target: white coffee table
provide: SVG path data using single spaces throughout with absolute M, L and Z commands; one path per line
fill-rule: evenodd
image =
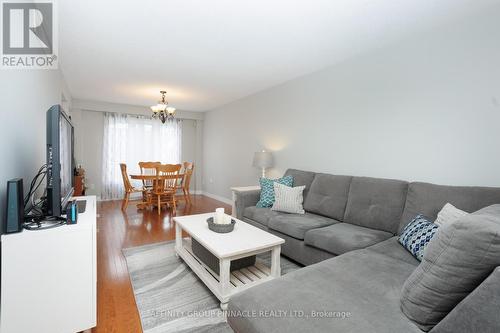
M 231 233 L 223 234 L 216 233 L 208 229 L 206 219 L 215 215 L 212 213 L 186 216 L 174 217 L 176 225 L 176 243 L 175 248 L 176 252 L 213 293 L 220 301 L 222 310 L 227 309 L 227 303 L 232 295 L 243 290 L 281 276 L 280 263 L 280 256 L 281 246 L 285 241 L 278 237 L 242 221 L 236 219 L 235 229 Z M 214 272 L 192 253 L 190 238 L 182 238 L 182 231 L 186 232 L 206 249 L 219 259 L 220 272 Z M 271 251 L 271 267 L 267 267 L 258 262 L 253 266 L 230 272 L 230 264 L 232 260 L 248 257 L 270 251 Z

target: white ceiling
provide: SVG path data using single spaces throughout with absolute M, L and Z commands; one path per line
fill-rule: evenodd
M 292 79 L 339 62 L 351 56 L 460 17 L 484 8 L 498 0 L 267 0 L 157 0 L 135 1 L 125 0 L 59 0 L 60 22 L 60 64 L 73 98 L 139 105 L 151 105 L 159 99 L 159 90 L 166 89 L 169 103 L 181 110 L 205 111 Z

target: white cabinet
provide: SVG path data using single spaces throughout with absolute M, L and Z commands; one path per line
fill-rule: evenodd
M 96 326 L 96 196 L 77 197 L 77 200 L 87 200 L 86 211 L 80 214 L 77 225 L 65 225 L 57 228 L 35 231 L 24 230 L 22 233 L 1 235 L 1 284 L 0 333 L 29 333 L 33 332 L 48 333 L 70 333 L 79 332 Z

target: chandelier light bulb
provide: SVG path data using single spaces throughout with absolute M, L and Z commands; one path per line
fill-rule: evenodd
M 167 119 L 171 119 L 174 118 L 175 113 L 176 109 L 175 107 L 168 106 L 168 102 L 166 99 L 166 91 L 160 91 L 161 95 L 162 95 L 161 99 L 157 104 L 150 107 L 153 113 L 152 116 L 153 119 L 160 119 L 164 124 Z

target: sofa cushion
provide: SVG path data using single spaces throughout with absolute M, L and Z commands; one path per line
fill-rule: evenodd
M 284 234 L 272 229 L 267 228 L 268 232 L 281 238 L 286 241 L 281 246 L 281 254 L 305 266 L 315 264 L 324 260 L 329 259 L 335 256 L 335 255 L 320 249 L 306 245 L 304 241 L 295 238 Z
M 305 242 L 306 244 L 329 252 L 338 255 L 354 250 L 364 248 L 385 240 L 391 238 L 393 235 L 387 232 L 367 228 L 355 225 L 344 223 L 339 223 L 327 227 L 310 230 L 305 233 Z
M 352 177 L 350 176 L 340 176 L 324 174 L 316 174 L 310 188 L 307 198 L 304 203 L 304 209 L 310 212 L 330 217 L 340 221 L 343 220 L 348 197 L 350 184 Z
M 417 266 L 421 263 L 399 243 L 398 236 L 394 236 L 394 237 L 366 248 L 366 250 L 379 253 L 392 258 L 393 259 L 403 261 L 412 265 Z
M 432 333 L 456 333 L 487 332 L 496 333 L 500 332 L 500 317 L 498 314 L 500 307 L 500 267 L 497 267 L 492 274 L 475 289 L 461 302 L 442 320 L 433 328 Z
M 402 285 L 415 268 L 415 265 L 403 262 L 375 252 L 364 249 L 351 252 L 287 274 L 278 279 L 273 280 L 232 296 L 229 303 L 228 322 L 236 332 L 254 333 L 261 332 L 287 333 L 294 332 L 322 332 L 345 333 L 372 332 L 376 333 L 399 332 L 421 332 L 413 323 L 404 316 L 399 307 L 399 301 Z M 305 320 L 303 316 L 293 316 L 300 311 L 307 315 L 314 313 L 327 314 L 324 318 L 316 317 Z M 291 315 L 277 316 L 264 315 L 274 310 L 276 314 L 285 312 Z M 256 313 L 258 317 L 239 315 L 245 313 Z
M 450 203 L 456 207 L 469 213 L 474 212 L 482 208 L 495 204 L 500 203 L 500 188 L 444 186 L 425 183 L 415 182 L 409 185 L 405 208 L 401 220 L 399 232 L 417 215 L 422 214 L 434 221 L 439 213 L 446 203 Z
M 270 208 L 261 208 L 254 206 L 249 206 L 251 207 L 246 207 L 244 210 L 243 217 L 247 218 L 254 221 L 258 222 L 263 225 L 268 226 L 268 222 L 270 218 L 270 217 L 279 215 L 279 213 L 271 210 Z
M 304 198 L 304 202 L 306 199 L 312 182 L 314 178 L 315 174 L 314 172 L 298 170 L 296 169 L 289 169 L 285 172 L 284 176 L 292 176 L 294 180 L 293 185 L 294 186 L 306 186 L 303 194 Z
M 399 224 L 405 203 L 408 183 L 403 181 L 362 177 L 353 177 L 351 182 L 345 216 L 343 221 L 349 223 L 374 229 L 386 231 L 395 234 L 398 230 Z
M 406 316 L 413 321 L 424 331 L 428 331 L 442 319 L 461 301 L 483 281 L 500 263 L 500 205 L 494 205 L 463 217 L 446 227 L 439 228 L 434 238 L 429 244 L 421 263 L 404 284 L 401 297 L 401 307 Z
M 273 216 L 269 219 L 268 226 L 269 228 L 290 236 L 298 239 L 303 240 L 306 232 L 312 229 L 324 227 L 338 222 L 336 220 L 310 213 L 302 214 L 304 215 L 282 213 L 281 215 Z

